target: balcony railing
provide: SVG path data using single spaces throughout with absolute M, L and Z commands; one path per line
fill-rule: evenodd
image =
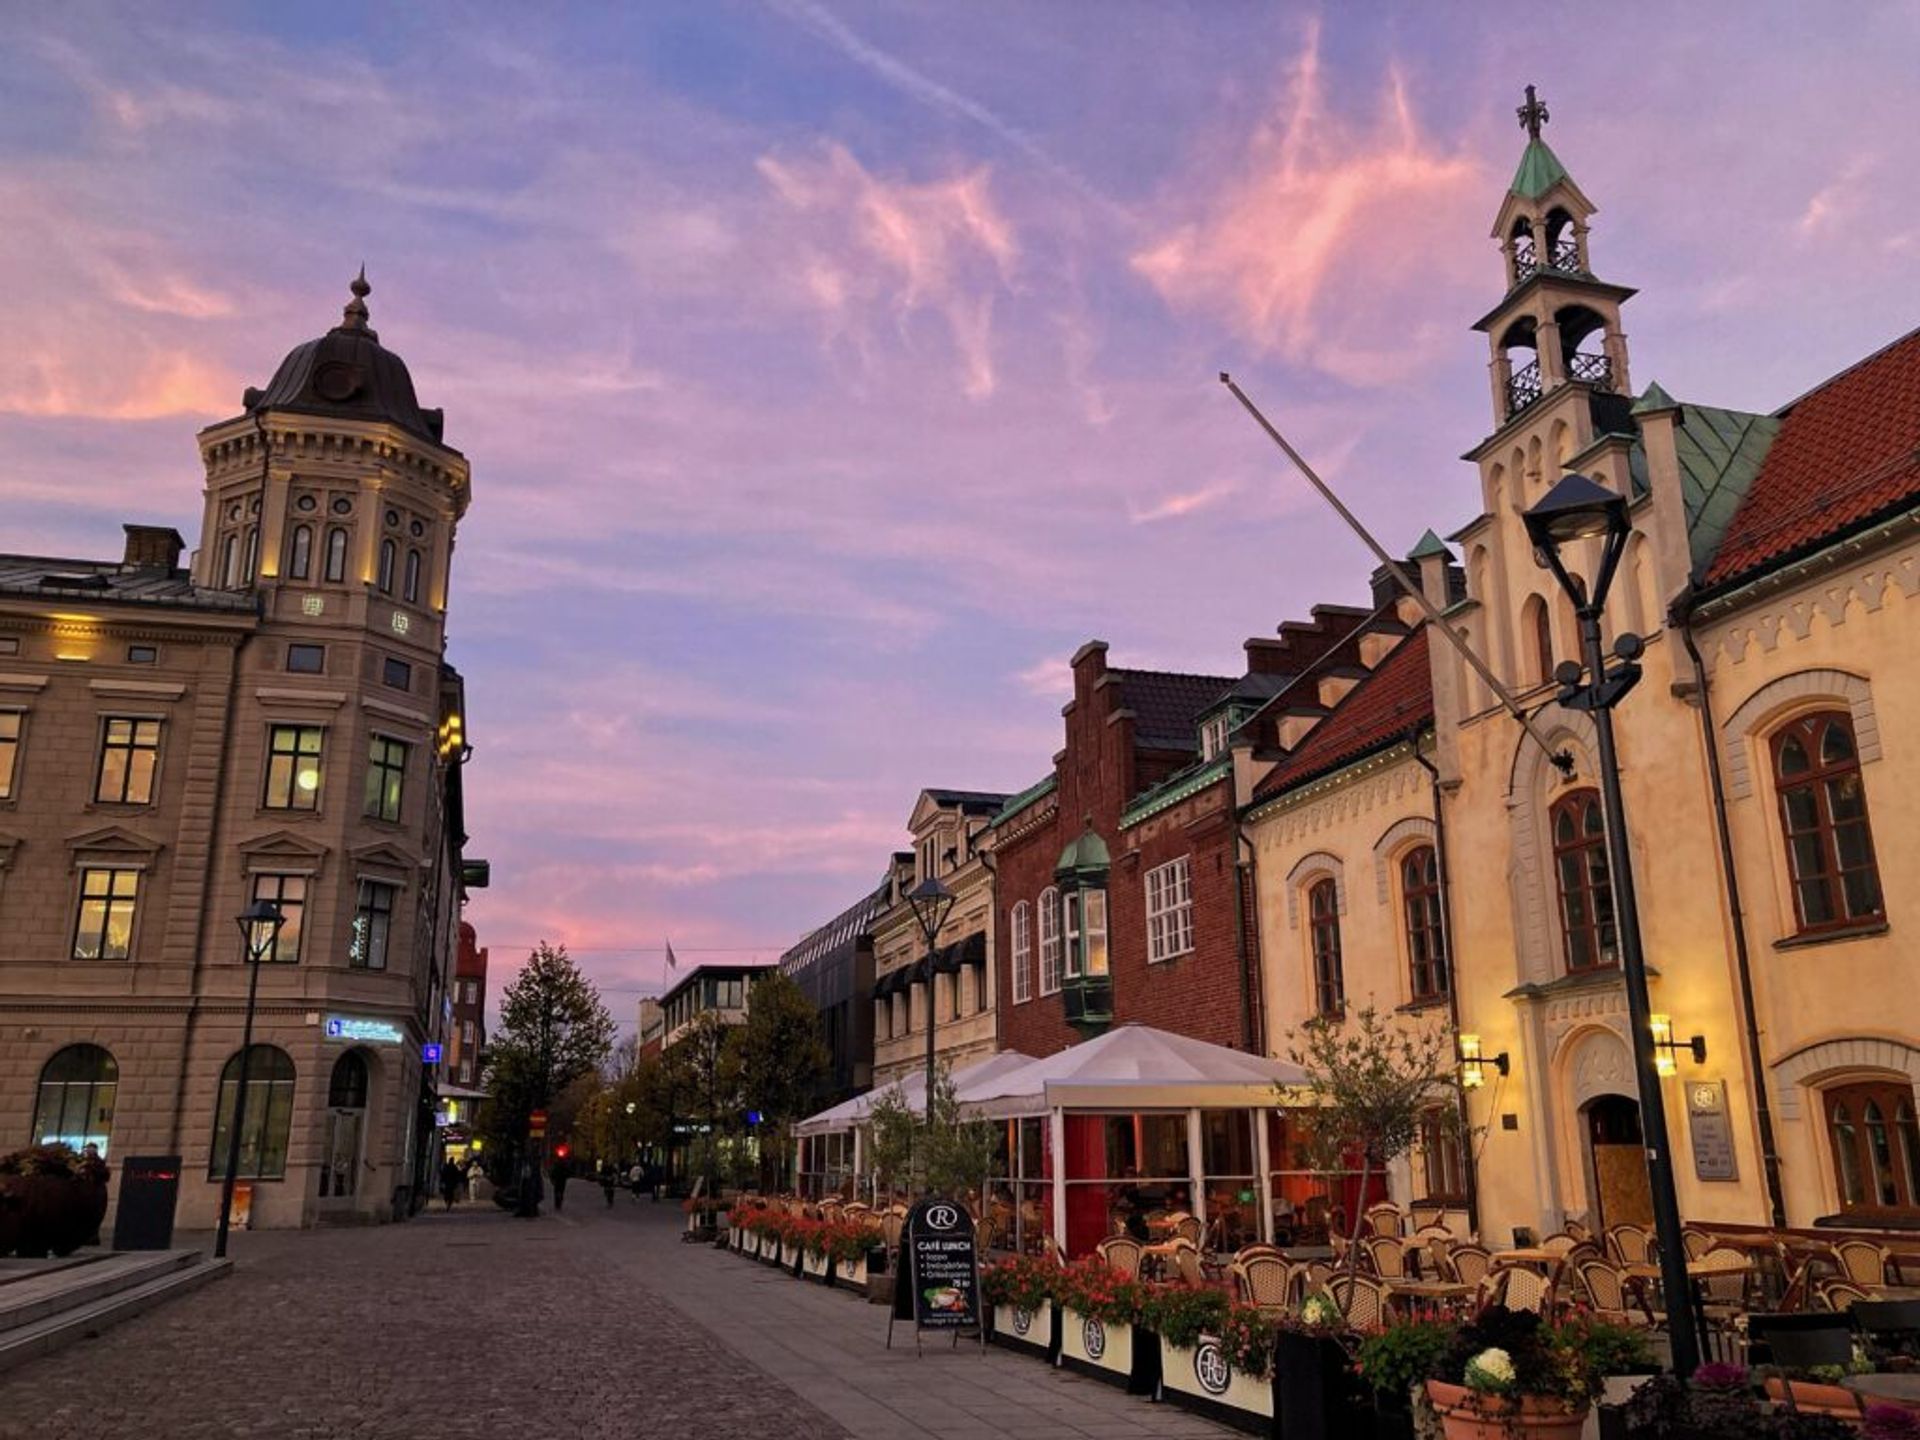
M 1581 273 L 1583 268 L 1580 264 L 1578 246 L 1574 239 L 1561 239 L 1553 243 L 1551 250 L 1551 269 L 1569 273 Z
M 1544 392 L 1540 365 L 1537 360 L 1513 372 L 1507 383 L 1507 411 L 1510 418 L 1539 400 Z
M 1609 391 L 1613 390 L 1613 380 L 1611 358 L 1608 354 L 1575 353 L 1569 359 L 1569 379 L 1590 383 L 1598 390 Z

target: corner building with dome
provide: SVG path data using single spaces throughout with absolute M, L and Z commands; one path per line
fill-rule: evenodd
M 442 413 L 420 407 L 407 366 L 372 329 L 363 273 L 337 326 L 291 351 L 263 389 L 247 388 L 238 414 L 199 433 L 205 487 L 197 548 L 166 526 L 128 523 L 120 558 L 91 560 L 0 554 L 0 1152 L 38 1141 L 100 1146 L 115 1176 L 130 1156 L 180 1157 L 179 1226 L 215 1224 L 238 1085 L 248 974 L 239 915 L 258 899 L 278 904 L 286 920 L 261 964 L 238 1167 L 256 1228 L 402 1217 L 431 1169 L 440 1071 L 426 1059 L 445 1035 L 465 887 L 484 883 L 485 864 L 463 857 L 462 769 L 468 754 L 461 678 L 444 657 L 454 533 L 471 497 L 469 462 L 444 441 Z

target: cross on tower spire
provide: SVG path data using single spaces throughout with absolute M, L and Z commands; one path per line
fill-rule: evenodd
M 1529 83 L 1525 88 L 1525 104 L 1515 110 L 1521 126 L 1527 130 L 1531 141 L 1539 142 L 1541 129 L 1550 120 L 1550 113 L 1545 103 L 1537 98 L 1535 85 Z

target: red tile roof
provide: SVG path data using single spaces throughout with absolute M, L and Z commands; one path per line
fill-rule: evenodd
M 1255 790 L 1255 802 L 1269 799 L 1305 781 L 1348 764 L 1405 736 L 1411 728 L 1432 721 L 1434 711 L 1427 647 L 1427 628 L 1423 625 L 1399 645 L 1312 730 L 1301 743 Z
M 1707 573 L 1703 589 L 1716 589 L 1815 547 L 1920 496 L 1920 330 L 1915 330 L 1801 397 L 1781 412 L 1781 428 L 1728 528 Z

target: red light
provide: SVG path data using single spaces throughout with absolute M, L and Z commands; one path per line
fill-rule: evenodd
M 556 1148 L 556 1156 L 561 1159 L 567 1158 L 570 1152 L 570 1148 L 566 1143 L 561 1143 Z

